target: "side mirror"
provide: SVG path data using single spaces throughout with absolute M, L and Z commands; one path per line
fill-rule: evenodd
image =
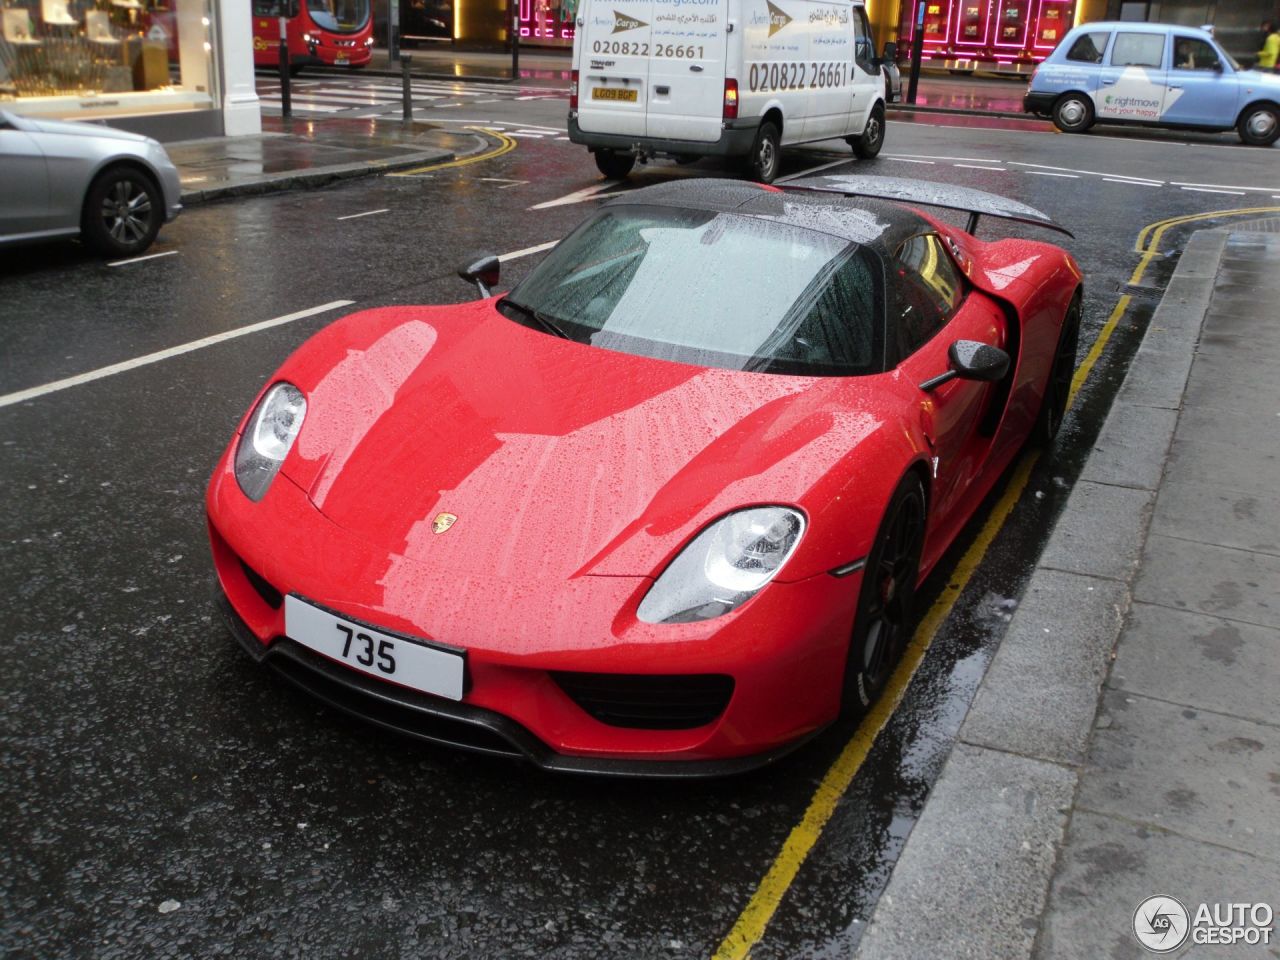
M 896 61 L 898 52 L 898 48 L 896 42 L 885 42 L 883 49 L 882 59 L 891 62 Z
M 467 264 L 458 269 L 457 274 L 463 280 L 476 285 L 481 295 L 486 298 L 492 295 L 490 289 L 498 284 L 500 276 L 500 260 L 496 255 L 484 254 L 476 257 Z
M 1010 356 L 1001 349 L 977 341 L 957 340 L 950 346 L 948 353 L 950 370 L 920 384 L 920 389 L 928 392 L 945 383 L 957 378 L 982 382 L 993 382 L 1001 380 L 1007 374 L 1010 363 Z

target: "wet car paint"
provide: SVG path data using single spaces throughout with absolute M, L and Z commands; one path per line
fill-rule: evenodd
M 59 956 L 92 944 L 97 956 L 184 955 L 684 956 L 710 954 L 733 923 L 850 731 L 842 727 L 765 774 L 714 784 L 622 786 L 543 777 L 507 764 L 417 747 L 329 713 L 255 670 L 223 634 L 208 605 L 200 495 L 213 460 L 262 379 L 307 334 L 329 321 L 319 317 L 2 411 L 0 434 L 3 563 L 14 594 L 1 682 L 10 706 L 4 728 L 6 840 L 2 943 L 7 951 Z M 470 299 L 431 237 L 452 217 L 463 224 L 454 236 L 509 251 L 543 241 L 579 215 L 571 207 L 534 224 L 500 217 L 497 195 L 442 174 L 430 185 L 378 183 L 190 211 L 170 228 L 182 253 L 128 278 L 87 263 L 71 246 L 1 267 L 16 350 L 0 360 L 5 391 L 342 296 L 379 303 Z M 906 700 L 837 811 L 753 956 L 844 956 L 857 938 L 1002 627 L 1000 601 L 1013 596 L 1072 474 L 1045 468 L 930 653 Z M 1088 274 L 1085 344 L 1097 333 L 1136 257 L 1127 250 L 1140 224 L 1196 208 L 1187 197 L 1142 198 L 1140 207 L 1070 244 Z M 1082 452 L 1122 374 L 1124 352 L 1141 332 L 1140 314 L 1125 321 L 1069 420 L 1061 449 Z M 396 218 L 338 251 L 317 225 L 325 206 L 339 200 L 344 213 L 388 205 Z M 1063 185 L 1039 182 L 1017 196 L 1070 222 Z M 526 179 L 548 156 L 533 150 L 504 159 L 491 175 Z M 572 186 L 549 185 L 540 200 L 593 181 L 591 172 L 567 170 Z M 999 185 L 980 171 L 950 171 L 958 181 L 987 190 Z M 530 263 L 519 260 L 503 273 L 519 277 Z

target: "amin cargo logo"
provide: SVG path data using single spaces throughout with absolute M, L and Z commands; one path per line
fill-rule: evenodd
M 772 37 L 791 22 L 792 18 L 777 6 L 770 0 L 766 0 L 769 12 L 769 32 L 768 37 Z
M 648 26 L 648 24 L 614 10 L 614 26 L 612 32 L 614 34 Z

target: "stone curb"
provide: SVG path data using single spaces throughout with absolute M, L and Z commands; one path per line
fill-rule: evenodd
M 183 191 L 181 198 L 184 205 L 188 206 L 232 197 L 265 194 L 305 188 L 316 188 L 343 180 L 376 175 L 431 163 L 452 161 L 456 156 L 451 150 L 431 149 L 388 159 L 334 165 L 265 175 L 241 182 L 201 190 Z
M 901 960 L 972 956 L 1000 960 L 1027 960 L 1031 957 L 1100 699 L 1109 661 L 1128 611 L 1152 509 L 1228 233 L 1201 230 L 1189 241 L 1080 477 L 1032 575 L 1028 588 L 979 688 L 950 755 L 895 866 L 858 948 L 860 960 Z

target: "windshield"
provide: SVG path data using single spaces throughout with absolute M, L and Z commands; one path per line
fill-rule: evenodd
M 573 232 L 499 305 L 506 316 L 534 328 L 555 326 L 570 339 L 617 351 L 704 366 L 801 375 L 852 375 L 882 372 L 883 280 L 879 261 L 864 249 L 835 236 L 758 218 L 704 211 L 621 205 L 601 211 Z
M 307 0 L 307 10 L 312 20 L 320 29 L 337 33 L 357 33 L 368 24 L 370 17 L 370 0 Z

